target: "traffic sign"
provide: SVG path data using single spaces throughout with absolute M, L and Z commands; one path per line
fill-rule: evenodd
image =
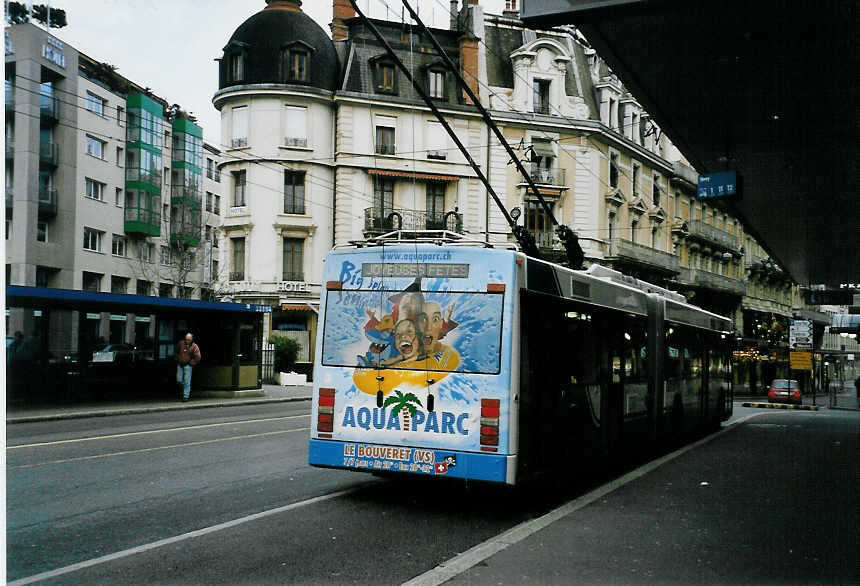
M 812 352 L 798 352 L 792 351 L 790 354 L 790 368 L 793 370 L 812 370 Z

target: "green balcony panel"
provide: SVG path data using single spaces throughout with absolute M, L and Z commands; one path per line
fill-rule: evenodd
M 126 106 L 127 124 L 126 139 L 130 146 L 135 145 L 148 145 L 159 152 L 163 147 L 163 136 L 164 128 L 163 107 L 157 102 L 143 94 L 130 94 L 127 99 Z
M 161 197 L 144 191 L 128 191 L 126 197 L 124 216 L 124 230 L 128 235 L 160 236 L 161 232 L 160 226 L 161 220 Z

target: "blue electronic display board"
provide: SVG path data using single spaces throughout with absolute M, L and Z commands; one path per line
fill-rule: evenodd
M 730 196 L 737 196 L 740 192 L 738 184 L 738 179 L 736 171 L 727 171 L 698 176 L 697 199 L 702 200 Z

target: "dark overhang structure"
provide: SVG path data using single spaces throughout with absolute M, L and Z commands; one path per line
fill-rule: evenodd
M 860 4 L 853 0 L 800 3 L 783 0 L 549 0 L 522 0 L 521 20 L 537 29 L 567 23 L 578 28 L 700 174 L 735 169 L 743 180 L 742 199 L 726 202 L 799 283 L 834 286 L 857 282 L 860 271 L 860 193 L 857 170 L 860 159 L 858 37 Z

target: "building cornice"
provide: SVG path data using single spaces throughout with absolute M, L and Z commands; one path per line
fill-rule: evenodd
M 215 108 L 219 110 L 227 100 L 256 96 L 299 97 L 324 102 L 331 102 L 334 92 L 308 86 L 287 84 L 249 84 L 243 85 L 230 86 L 219 90 L 213 95 L 212 102 Z

